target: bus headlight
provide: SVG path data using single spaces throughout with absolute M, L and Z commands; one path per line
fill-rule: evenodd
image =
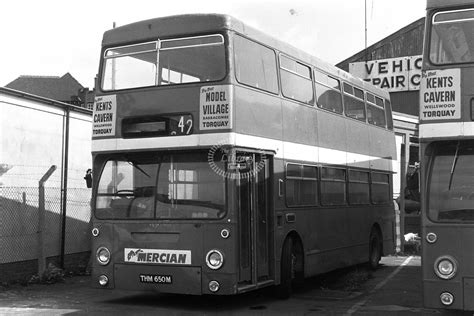
M 206 263 L 209 268 L 215 270 L 221 268 L 224 262 L 224 258 L 221 252 L 217 250 L 213 249 L 208 252 L 206 256 Z
M 457 269 L 457 263 L 455 259 L 453 257 L 449 256 L 442 256 L 437 259 L 434 264 L 434 270 L 437 276 L 441 278 L 446 280 L 451 279 L 456 275 Z
M 107 265 L 110 261 L 110 256 L 111 258 L 110 251 L 105 247 L 99 247 L 96 253 L 96 257 L 99 264 L 103 265 Z

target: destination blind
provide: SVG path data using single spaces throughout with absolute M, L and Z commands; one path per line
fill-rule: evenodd
M 423 71 L 422 75 L 420 97 L 420 118 L 422 121 L 435 120 L 450 120 L 459 119 L 461 116 L 461 105 L 460 82 L 460 69 L 449 69 L 445 70 L 435 70 Z
M 92 137 L 107 136 L 111 136 L 115 135 L 116 109 L 117 108 L 115 95 L 109 95 L 107 96 L 100 96 L 95 98 L 93 108 Z
M 232 91 L 231 86 L 227 85 L 221 86 L 210 86 L 202 87 L 200 91 L 200 113 L 199 118 L 200 130 L 207 130 L 228 129 L 232 128 Z

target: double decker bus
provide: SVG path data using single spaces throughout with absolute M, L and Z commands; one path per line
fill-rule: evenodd
M 463 0 L 428 0 L 426 21 L 422 76 L 420 95 L 420 146 L 421 168 L 422 238 L 422 270 L 424 303 L 426 307 L 474 310 L 474 140 L 474 2 Z
M 93 155 L 93 280 L 97 287 L 107 289 L 116 288 L 170 293 L 228 295 L 275 285 L 277 295 L 283 298 L 291 295 L 292 285 L 306 277 L 365 262 L 376 268 L 382 255 L 394 251 L 394 210 L 392 198 L 392 164 L 396 154 L 390 101 L 387 93 L 289 45 L 262 33 L 229 16 L 206 14 L 172 16 L 143 21 L 115 28 L 104 33 L 93 115 L 92 151 Z

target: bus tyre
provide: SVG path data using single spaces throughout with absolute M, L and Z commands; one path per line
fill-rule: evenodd
M 369 242 L 369 266 L 372 270 L 376 270 L 378 266 L 381 259 L 382 253 L 382 241 L 380 235 L 377 231 L 373 230 L 370 235 Z
M 285 241 L 283 246 L 281 258 L 280 279 L 280 284 L 276 288 L 276 296 L 280 299 L 287 299 L 291 296 L 292 290 L 292 282 L 295 276 L 296 255 L 294 251 L 293 241 L 291 237 L 288 237 Z

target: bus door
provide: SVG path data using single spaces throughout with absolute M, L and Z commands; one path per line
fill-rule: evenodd
M 269 280 L 270 271 L 269 267 L 270 249 L 271 242 L 269 233 L 271 220 L 270 215 L 269 199 L 270 187 L 270 160 L 268 155 L 253 153 L 236 153 L 236 160 L 240 167 L 237 175 L 238 199 L 239 203 L 240 273 L 239 281 L 244 284 L 256 284 L 262 281 Z

